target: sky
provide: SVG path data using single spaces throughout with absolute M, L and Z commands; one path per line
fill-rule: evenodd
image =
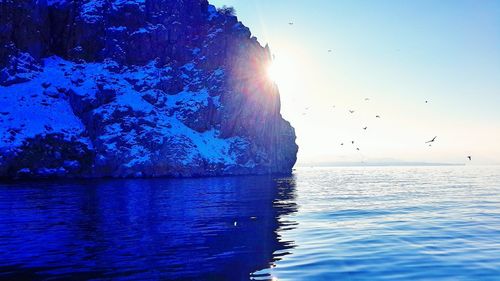
M 239 19 L 252 31 L 262 45 L 268 44 L 276 59 L 271 73 L 279 87 L 282 104 L 282 115 L 295 126 L 299 146 L 298 163 L 407 161 L 488 164 L 500 164 L 500 1 L 452 0 L 381 0 L 377 1 L 359 0 L 340 1 L 322 0 L 211 0 L 210 4 L 233 6 Z M 430 146 L 424 143 L 435 136 L 437 140 Z M 472 163 L 465 158 L 469 155 L 473 157 Z

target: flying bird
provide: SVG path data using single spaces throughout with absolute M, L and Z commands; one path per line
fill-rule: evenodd
M 351 114 L 355 112 L 354 110 L 349 110 L 349 111 Z
M 436 140 L 437 136 L 435 136 L 432 140 L 425 142 L 428 143 L 432 143 Z
M 470 162 L 472 159 L 472 157 L 471 156 L 467 156 L 467 157 L 469 160 Z

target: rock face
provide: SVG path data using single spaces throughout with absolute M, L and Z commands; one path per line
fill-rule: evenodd
M 266 69 L 271 61 L 269 49 L 262 47 L 246 28 L 228 10 L 218 10 L 204 0 L 0 0 L 0 177 L 108 177 L 204 176 L 279 173 L 290 173 L 296 159 L 295 130 L 281 117 L 279 92 L 275 84 L 267 78 Z

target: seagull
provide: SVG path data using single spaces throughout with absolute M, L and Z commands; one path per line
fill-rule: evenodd
M 368 130 L 367 129 L 366 125 L 365 127 L 363 127 L 364 130 Z
M 437 136 L 435 136 L 432 140 L 425 142 L 428 143 L 432 143 L 436 140 Z
M 470 162 L 472 159 L 472 157 L 471 156 L 467 156 L 467 157 L 469 160 Z
M 355 112 L 354 110 L 349 110 L 349 111 L 351 114 Z

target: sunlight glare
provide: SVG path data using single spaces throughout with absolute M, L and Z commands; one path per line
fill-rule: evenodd
M 275 82 L 280 88 L 283 87 L 288 88 L 293 81 L 296 77 L 295 73 L 296 69 L 295 65 L 293 63 L 291 59 L 285 59 L 277 57 L 273 61 L 268 67 L 267 72 L 269 79 Z
M 275 82 L 279 79 L 279 71 L 277 66 L 276 63 L 271 63 L 268 67 L 267 72 L 269 79 L 270 79 Z

